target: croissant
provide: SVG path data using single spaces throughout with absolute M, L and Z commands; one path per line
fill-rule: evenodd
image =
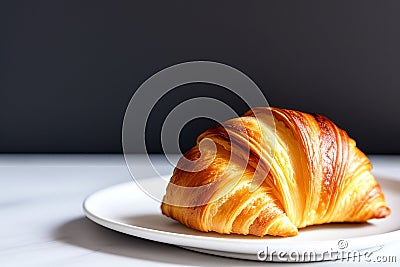
M 363 222 L 375 218 L 383 218 L 391 214 L 380 187 L 370 171 L 372 167 L 368 159 L 356 146 L 355 141 L 326 117 L 287 109 L 258 107 L 249 111 L 241 117 L 229 120 L 207 130 L 197 138 L 197 145 L 188 151 L 179 161 L 168 184 L 161 208 L 163 214 L 174 219 L 191 228 L 206 232 L 212 231 L 223 234 L 235 234 L 263 236 L 267 235 L 280 236 L 294 236 L 298 234 L 298 229 L 313 225 L 335 222 Z

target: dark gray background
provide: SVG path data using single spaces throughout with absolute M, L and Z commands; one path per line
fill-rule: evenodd
M 0 152 L 121 152 L 121 127 L 125 109 L 136 88 L 151 75 L 167 66 L 190 60 L 211 60 L 228 64 L 248 74 L 262 89 L 271 105 L 320 113 L 328 116 L 357 140 L 360 147 L 367 153 L 400 153 L 400 108 L 398 102 L 400 94 L 400 1 L 241 1 L 237 3 L 230 1 L 59 1 L 8 1 L 0 3 L 1 36 L 0 49 Z M 200 84 L 179 88 L 160 102 L 151 116 L 148 144 L 151 152 L 160 152 L 158 132 L 162 121 L 170 109 L 181 101 L 196 96 L 211 96 L 227 102 L 239 112 L 244 112 L 247 108 L 238 98 L 233 98 L 222 89 L 215 86 Z M 211 121 L 197 120 L 187 125 L 181 137 L 181 147 L 184 151 L 193 144 L 196 135 L 210 125 Z

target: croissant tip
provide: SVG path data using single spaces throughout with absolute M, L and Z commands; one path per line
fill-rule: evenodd
M 384 218 L 390 215 L 391 213 L 391 209 L 386 206 L 382 206 L 378 208 L 374 213 L 374 218 Z

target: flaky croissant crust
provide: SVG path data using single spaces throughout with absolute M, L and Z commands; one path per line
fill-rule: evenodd
M 356 146 L 355 141 L 326 117 L 316 114 L 308 114 L 292 110 L 260 107 L 250 110 L 242 117 L 233 119 L 209 129 L 198 137 L 196 145 L 183 156 L 192 161 L 200 159 L 199 143 L 206 138 L 211 139 L 216 145 L 216 152 L 207 168 L 197 172 L 184 171 L 185 162 L 181 160 L 174 172 L 166 191 L 161 208 L 163 213 L 189 227 L 205 232 L 212 231 L 227 234 L 293 236 L 298 234 L 298 229 L 306 226 L 334 222 L 363 222 L 373 218 L 384 218 L 390 214 L 380 187 L 370 172 L 372 167 L 368 159 Z M 177 190 L 173 185 L 188 187 L 197 187 L 211 184 L 217 182 L 210 190 L 197 194 Z M 255 114 L 267 111 L 273 115 L 274 128 L 260 117 Z M 172 205 L 176 199 L 180 203 L 198 201 L 203 204 L 193 207 Z M 249 157 L 244 160 L 240 147 L 244 142 L 250 149 Z M 262 180 L 261 185 L 254 190 L 251 186 L 256 176 Z M 215 197 L 227 186 L 231 189 L 221 197 Z M 237 124 L 244 126 L 246 134 Z M 261 173 L 257 167 L 261 165 Z M 207 158 L 207 154 L 201 158 Z

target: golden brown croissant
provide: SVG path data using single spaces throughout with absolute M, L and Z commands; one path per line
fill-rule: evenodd
M 249 111 L 242 117 L 229 120 L 206 131 L 198 137 L 196 146 L 189 150 L 178 163 L 166 191 L 161 208 L 164 215 L 168 216 L 190 227 L 204 232 L 213 231 L 226 234 L 293 236 L 298 234 L 298 229 L 306 226 L 334 222 L 363 222 L 373 218 L 384 218 L 390 214 L 390 210 L 386 205 L 384 197 L 379 185 L 370 173 L 371 165 L 367 157 L 357 148 L 354 140 L 324 116 L 308 114 L 296 111 L 276 108 L 256 108 Z M 274 128 L 257 114 L 266 111 L 273 115 Z M 214 154 L 201 147 L 203 140 L 212 140 L 215 148 Z M 191 164 L 199 171 L 188 171 L 186 167 Z M 258 179 L 260 186 L 254 187 L 252 183 Z M 189 188 L 202 188 L 202 190 L 185 190 Z M 243 152 L 248 146 L 248 153 Z M 185 161 L 184 157 L 192 162 Z

